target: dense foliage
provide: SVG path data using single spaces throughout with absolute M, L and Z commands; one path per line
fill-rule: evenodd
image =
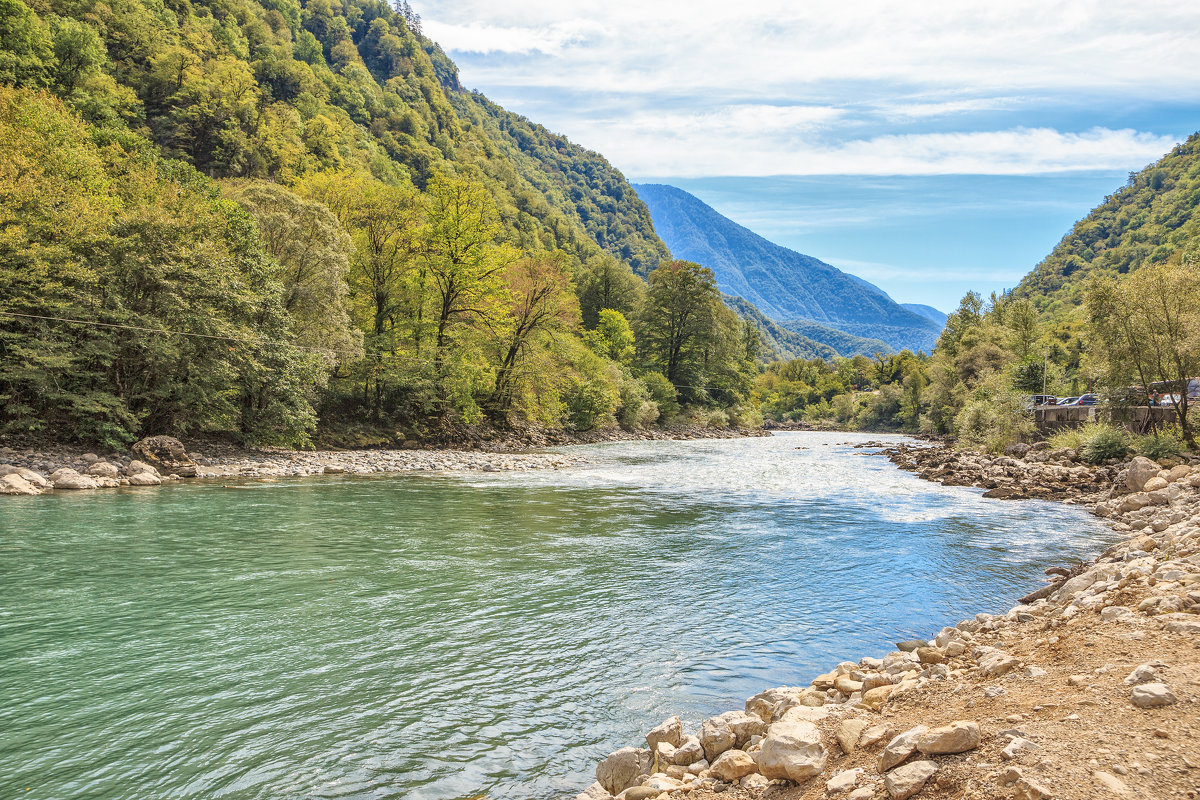
M 757 338 L 722 306 L 709 281 L 675 285 L 654 276 L 676 269 L 631 187 L 604 159 L 460 89 L 453 63 L 420 32 L 420 21 L 405 4 L 397 12 L 380 0 L 207 0 L 191 3 L 0 0 L 0 213 L 5 217 L 0 268 L 0 433 L 120 443 L 148 433 L 224 432 L 246 441 L 305 444 L 319 431 L 362 443 L 438 433 L 461 423 L 530 421 L 548 425 L 652 424 L 690 411 L 744 418 Z M 664 359 L 655 313 L 666 303 L 694 308 L 678 352 Z
M 1125 275 L 1148 263 L 1165 263 L 1180 254 L 1188 243 L 1200 233 L 1200 217 L 1195 213 L 1200 200 L 1200 134 L 1194 134 L 1157 162 L 1130 176 L 1126 185 L 1109 196 L 1062 239 L 1049 256 L 1022 280 L 1014 294 L 1031 298 L 1040 308 L 1054 314 L 1066 313 L 1082 304 L 1088 278 L 1094 274 Z

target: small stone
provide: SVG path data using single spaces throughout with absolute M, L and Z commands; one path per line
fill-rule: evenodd
M 1046 677 L 1048 674 L 1047 670 L 1036 666 L 1028 666 L 1024 672 L 1024 676 L 1028 678 L 1039 678 Z
M 898 687 L 894 685 L 887 685 L 874 688 L 864 692 L 862 696 L 862 701 L 863 705 L 873 710 L 879 710 L 886 702 L 889 697 L 896 691 Z
M 148 472 L 142 472 L 128 477 L 127 480 L 130 486 L 154 486 L 161 485 L 162 480 L 158 475 Z
M 623 800 L 652 800 L 657 797 L 663 792 L 659 788 L 647 786 L 634 786 L 624 791 L 622 795 Z
M 1159 681 L 1159 677 L 1154 665 L 1149 663 L 1138 665 L 1124 680 L 1125 685 L 1130 686 Z
M 834 688 L 842 694 L 848 696 L 861 691 L 863 687 L 863 683 L 852 679 L 847 676 L 840 676 L 835 681 Z
M 1013 800 L 1051 800 L 1053 794 L 1049 789 L 1027 777 L 1022 777 L 1015 784 Z
M 837 774 L 826 783 L 826 789 L 829 794 L 837 794 L 854 789 L 863 772 L 863 768 L 855 768 Z
M 868 728 L 863 732 L 858 741 L 858 747 L 862 748 L 871 746 L 889 737 L 890 731 L 890 727 L 886 724 L 881 724 Z
M 1041 748 L 1035 743 L 1022 737 L 1018 736 L 1012 739 L 1001 751 L 1001 757 L 1006 760 L 1013 760 L 1019 758 L 1023 753 L 1036 751 Z
M 870 787 L 863 787 L 856 789 L 847 796 L 846 800 L 872 800 L 875 795 L 875 790 Z
M 1082 674 L 1070 675 L 1067 682 L 1069 686 L 1075 687 L 1085 686 L 1090 682 L 1091 676 Z
M 918 647 L 915 651 L 919 659 L 922 664 L 939 664 L 945 662 L 945 656 L 939 649 L 932 647 Z
M 1091 776 L 1095 782 L 1114 794 L 1122 796 L 1126 796 L 1130 795 L 1130 790 L 1128 785 L 1122 780 L 1116 776 L 1104 771 L 1094 771 Z
M 897 649 L 902 652 L 913 652 L 920 648 L 929 646 L 927 640 L 912 639 L 897 643 Z
M 1175 704 L 1179 701 L 1166 685 L 1162 683 L 1148 683 L 1136 686 L 1132 689 L 1131 699 L 1134 706 L 1140 708 L 1151 708 L 1167 706 Z
M 938 768 L 936 762 L 924 760 L 915 762 L 895 768 L 885 776 L 885 787 L 891 800 L 905 800 L 920 791 L 928 780 L 937 772 Z
M 960 753 L 979 747 L 981 736 L 979 725 L 971 721 L 955 721 L 948 725 L 934 728 L 919 737 L 915 747 L 925 755 L 952 754 Z

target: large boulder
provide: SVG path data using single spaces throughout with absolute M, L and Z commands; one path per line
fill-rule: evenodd
M 69 468 L 62 468 L 51 474 L 50 480 L 54 489 L 79 490 L 98 489 L 100 484 L 92 476 L 80 475 L 76 470 Z
M 888 743 L 880 754 L 878 764 L 878 772 L 883 773 L 903 762 L 916 751 L 917 743 L 922 736 L 930 730 L 924 725 L 919 725 L 896 736 Z
M 22 467 L 17 467 L 9 465 L 0 465 L 0 476 L 14 474 L 19 476 L 32 485 L 40 489 L 46 489 L 50 487 L 50 484 L 46 477 L 35 471 Z
M 193 478 L 196 474 L 196 464 L 188 455 L 182 443 L 177 439 L 167 436 L 152 436 L 143 439 L 133 445 L 132 452 L 141 460 L 155 467 L 159 472 Z
M 124 468 L 124 475 L 131 476 L 146 473 L 150 473 L 155 475 L 159 474 L 155 467 L 142 461 L 134 459 Z
M 731 711 L 721 714 L 720 718 L 724 720 L 734 734 L 735 738 L 734 748 L 743 748 L 753 735 L 762 735 L 766 733 L 767 725 L 759 716 L 741 711 Z
M 915 762 L 896 768 L 885 776 L 885 787 L 891 800 L 904 800 L 915 795 L 938 770 L 937 764 L 932 761 L 925 760 Z
M 596 766 L 596 778 L 601 787 L 612 795 L 616 795 L 635 784 L 638 778 L 649 773 L 652 766 L 651 751 L 647 749 L 625 747 L 611 754 Z
M 36 487 L 23 477 L 15 472 L 0 476 L 0 495 L 36 495 L 41 493 L 41 489 Z
M 162 479 L 157 474 L 149 472 L 143 472 L 138 474 L 130 475 L 127 479 L 128 484 L 132 486 L 157 486 L 162 483 Z
M 698 737 L 688 735 L 683 742 L 675 751 L 673 755 L 673 763 L 677 765 L 686 767 L 700 761 L 705 760 L 705 753 Z
M 733 781 L 758 771 L 755 761 L 749 754 L 741 750 L 733 749 L 721 754 L 711 765 L 710 769 L 713 776 L 725 781 Z
M 119 476 L 120 472 L 116 466 L 106 461 L 95 461 L 88 466 L 85 474 L 98 477 L 115 478 Z
M 699 736 L 699 742 L 703 749 L 706 759 L 711 762 L 715 761 L 716 757 L 735 746 L 737 738 L 734 732 L 726 720 L 721 716 L 708 719 L 702 723 Z
M 1137 456 L 1131 462 L 1126 475 L 1126 486 L 1130 491 L 1137 492 L 1143 491 L 1145 484 L 1153 478 L 1157 477 L 1162 468 L 1157 462 L 1142 456 Z
M 823 771 L 827 762 L 827 754 L 823 745 L 820 731 L 814 723 L 801 721 L 778 722 L 771 726 L 763 740 L 757 756 L 759 771 L 766 778 L 791 780 L 796 782 L 807 780 Z
M 612 800 L 612 795 L 607 792 L 598 782 L 592 784 L 583 792 L 577 795 L 575 800 Z
M 660 742 L 665 742 L 677 748 L 683 744 L 683 725 L 680 717 L 674 716 L 652 729 L 645 737 L 648 747 L 653 751 Z
M 917 750 L 926 755 L 961 753 L 979 746 L 981 739 L 979 724 L 969 721 L 956 721 L 947 725 L 934 728 L 919 737 L 916 744 Z

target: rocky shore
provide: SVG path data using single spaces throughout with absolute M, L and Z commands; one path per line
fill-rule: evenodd
M 1083 504 L 1130 536 L 1089 563 L 1049 568 L 1050 582 L 1002 615 L 981 614 L 938 632 L 932 639 L 900 642 L 892 652 L 838 664 L 806 686 L 774 688 L 748 699 L 743 707 L 703 721 L 697 730 L 686 731 L 680 718 L 671 718 L 646 734 L 645 742 L 613 752 L 596 767 L 596 780 L 578 799 L 813 800 L 817 798 L 967 800 L 1093 800 L 1097 798 L 1200 798 L 1200 464 L 1145 460 L 1090 466 L 1072 452 L 1022 446 L 996 457 L 938 446 L 900 445 L 880 451 L 900 467 L 942 484 L 979 486 L 996 498 L 1041 498 Z
M 581 454 L 554 452 L 520 452 L 529 448 L 618 441 L 716 439 L 770 435 L 764 431 L 733 428 L 716 429 L 693 426 L 676 428 L 627 431 L 614 427 L 579 433 L 528 430 L 507 437 L 464 441 L 471 449 L 435 449 L 431 446 L 394 449 L 297 451 L 280 449 L 248 450 L 217 442 L 200 442 L 188 447 L 173 437 L 155 436 L 136 443 L 128 452 L 112 452 L 102 456 L 79 447 L 62 446 L 42 449 L 0 448 L 0 495 L 35 495 L 57 490 L 79 491 L 132 486 L 156 486 L 166 482 L 200 478 L 212 479 L 328 475 L 358 475 L 438 471 L 507 471 L 562 468 L 585 462 Z

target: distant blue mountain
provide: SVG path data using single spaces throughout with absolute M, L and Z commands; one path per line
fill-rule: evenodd
M 931 306 L 922 304 L 906 303 L 902 303 L 901 306 L 933 321 L 941 327 L 945 326 L 947 319 L 947 314 Z
M 878 287 L 819 260 L 778 245 L 729 220 L 692 195 L 676 187 L 654 184 L 642 184 L 633 186 L 649 208 L 656 231 L 676 258 L 695 262 L 713 270 L 720 291 L 746 299 L 781 326 L 830 345 L 842 352 L 839 345 L 813 335 L 830 328 L 855 337 L 880 340 L 896 350 L 931 351 L 944 324 L 896 303 Z M 861 342 L 849 349 L 861 352 Z

